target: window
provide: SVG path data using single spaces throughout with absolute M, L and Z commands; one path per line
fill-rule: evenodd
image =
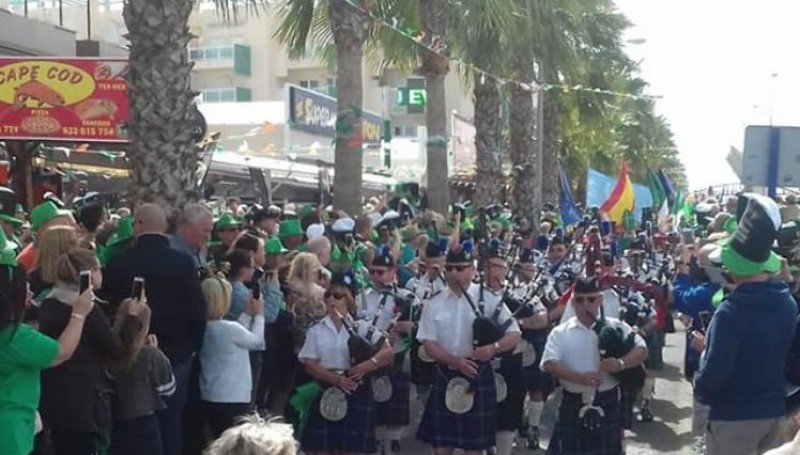
M 417 126 L 394 126 L 394 137 L 417 137 Z
M 221 45 L 219 46 L 206 46 L 190 48 L 189 52 L 190 60 L 196 61 L 233 60 L 234 53 L 233 46 L 229 45 Z
M 311 90 L 315 90 L 318 89 L 319 85 L 319 81 L 315 80 L 301 80 L 300 82 L 299 80 L 299 85 L 304 88 Z
M 250 89 L 241 87 L 233 87 L 231 88 L 226 88 L 206 89 L 201 91 L 200 102 L 209 103 L 236 102 L 251 101 L 251 93 Z
M 328 96 L 335 97 L 337 96 L 336 80 L 335 76 L 334 78 L 327 78 L 326 83 L 326 93 Z

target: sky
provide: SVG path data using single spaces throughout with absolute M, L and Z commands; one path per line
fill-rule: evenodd
M 725 160 L 731 145 L 742 150 L 746 125 L 769 125 L 771 115 L 774 126 L 800 126 L 800 54 L 797 49 L 797 21 L 800 16 L 800 0 L 615 0 L 617 7 L 635 24 L 627 33 L 627 51 L 634 60 L 641 61 L 642 77 L 650 83 L 649 94 L 664 97 L 656 102 L 657 112 L 666 117 L 673 130 L 682 161 L 686 167 L 690 189 L 699 189 L 705 186 L 738 182 L 738 178 Z

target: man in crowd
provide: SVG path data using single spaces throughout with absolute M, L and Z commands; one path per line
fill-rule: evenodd
M 214 228 L 214 217 L 212 212 L 205 206 L 201 204 L 193 204 L 186 207 L 179 217 L 175 234 L 170 237 L 170 244 L 173 248 L 190 256 L 194 263 L 196 271 L 206 266 L 206 256 L 205 252 L 206 244 Z
M 132 284 L 135 277 L 142 277 L 145 281 L 144 289 L 148 304 L 152 309 L 151 332 L 157 336 L 159 345 L 171 362 L 176 380 L 176 392 L 170 397 L 165 398 L 167 409 L 158 413 L 163 446 L 165 455 L 181 455 L 182 414 L 186 402 L 193 357 L 199 350 L 206 324 L 206 305 L 201 289 L 197 266 L 192 257 L 170 247 L 169 239 L 166 235 L 167 222 L 164 210 L 154 204 L 144 204 L 136 210 L 134 218 L 134 232 L 136 239 L 134 246 L 110 260 L 104 272 L 103 295 L 115 305 L 131 295 Z M 196 227 L 187 223 L 198 221 L 186 213 L 182 218 L 185 232 Z M 190 206 L 186 210 L 199 210 Z
M 65 225 L 75 227 L 76 223 L 73 215 L 71 211 L 59 208 L 54 202 L 48 200 L 40 204 L 33 209 L 30 214 L 31 228 L 36 234 L 37 238 L 41 238 L 41 236 L 44 232 L 52 227 Z M 17 258 L 18 263 L 28 272 L 32 270 L 38 255 L 38 248 L 35 241 L 25 247 L 19 254 Z
M 785 366 L 795 329 L 798 310 L 787 284 L 772 277 L 781 270 L 780 259 L 771 249 L 781 224 L 778 206 L 769 198 L 748 193 L 746 208 L 733 235 L 720 250 L 719 258 L 735 287 L 725 298 L 714 313 L 705 342 L 705 347 L 695 381 L 695 391 L 699 400 L 710 405 L 707 445 L 708 455 L 745 455 L 762 452 L 780 445 L 779 424 L 785 412 Z

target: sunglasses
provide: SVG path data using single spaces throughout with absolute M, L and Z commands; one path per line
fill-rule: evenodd
M 461 272 L 465 270 L 470 267 L 467 265 L 445 265 L 445 270 L 449 272 L 455 271 L 457 272 Z
M 381 276 L 388 272 L 388 270 L 373 269 L 368 272 L 372 275 L 374 275 Z
M 598 300 L 598 296 L 575 296 L 574 295 L 573 300 L 576 304 L 591 303 L 589 304 L 594 303 Z
M 324 295 L 325 298 L 332 298 L 336 300 L 340 300 L 345 298 L 347 296 L 343 293 L 337 292 L 326 292 Z

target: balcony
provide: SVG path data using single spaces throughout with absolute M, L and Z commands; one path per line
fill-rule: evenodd
M 245 76 L 251 76 L 251 52 L 250 47 L 237 44 L 231 45 L 222 45 L 193 47 L 189 48 L 189 57 L 191 61 L 195 62 L 195 70 L 223 69 L 232 69 L 236 75 Z
M 249 88 L 239 87 L 229 87 L 227 88 L 205 89 L 201 90 L 200 94 L 197 99 L 198 103 L 211 103 L 234 102 L 248 102 L 252 100 L 251 90 Z

